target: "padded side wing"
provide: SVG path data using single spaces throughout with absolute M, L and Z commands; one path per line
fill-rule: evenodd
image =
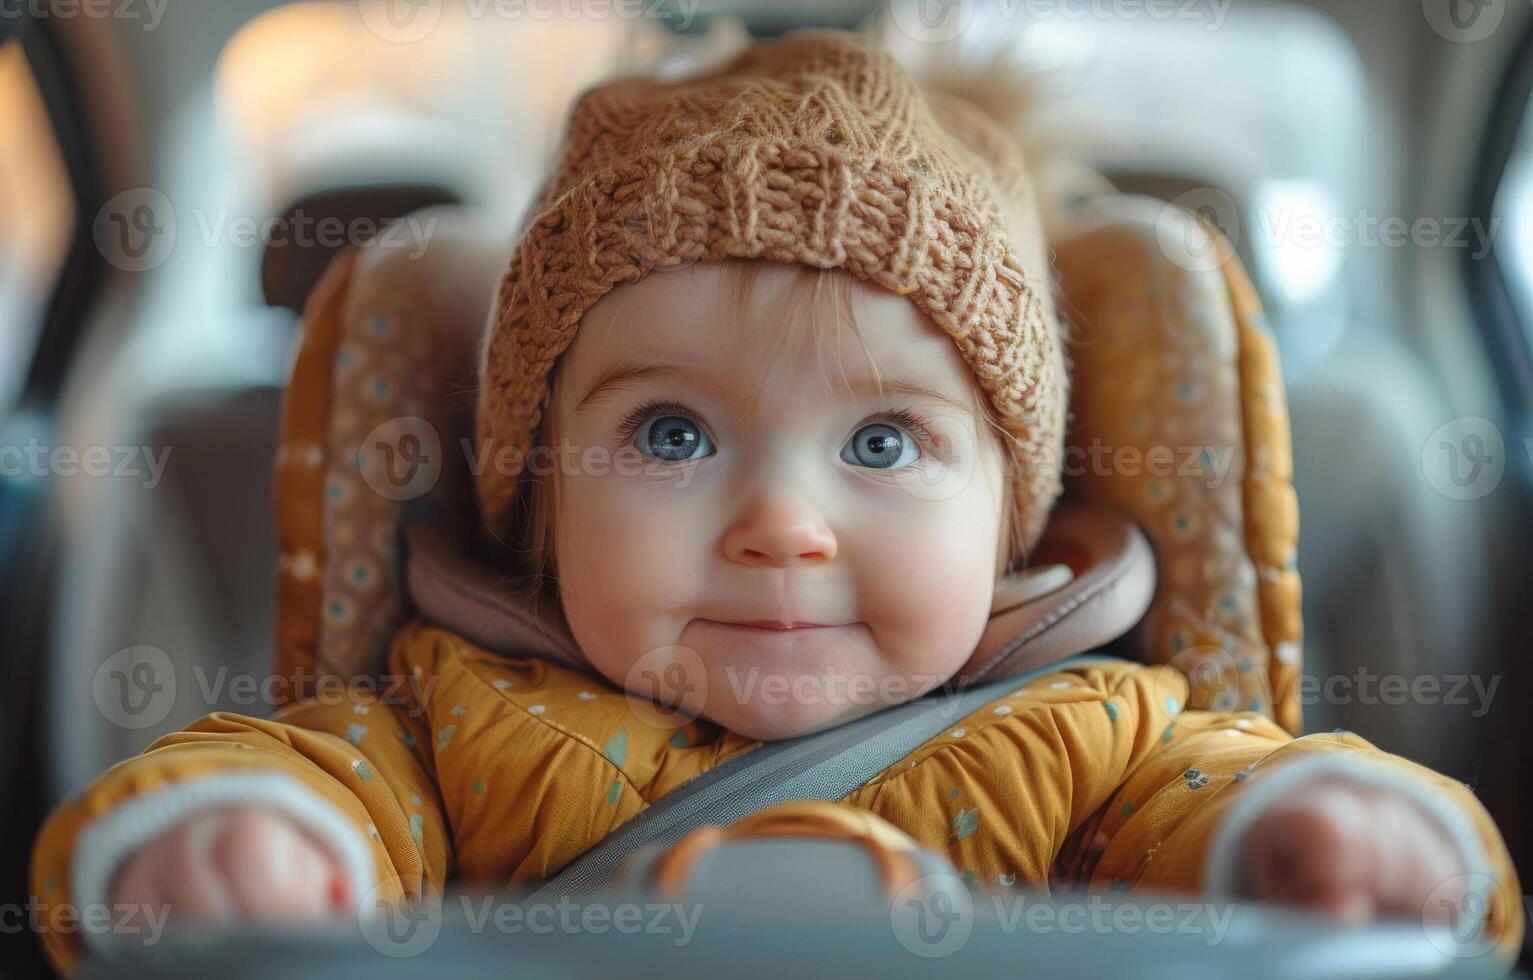
M 1193 682 L 1192 707 L 1265 712 L 1294 734 L 1302 728 L 1297 688 L 1302 630 L 1296 555 L 1298 523 L 1287 408 L 1277 356 L 1253 289 L 1230 245 L 1197 215 L 1150 198 L 1125 196 L 1096 201 L 1076 233 L 1056 247 L 1071 334 L 1072 420 L 1065 462 L 1067 487 L 1077 494 L 1120 507 L 1141 525 L 1155 549 L 1159 571 L 1157 591 L 1139 634 L 1144 660 L 1179 665 Z

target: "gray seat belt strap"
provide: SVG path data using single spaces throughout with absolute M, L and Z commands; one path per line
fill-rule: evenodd
M 529 898 L 530 902 L 544 902 L 597 890 L 612 880 L 626 856 L 651 845 L 669 846 L 699 827 L 727 824 L 778 803 L 800 800 L 839 800 L 965 716 L 1016 689 L 1037 676 L 1098 657 L 1084 656 L 1065 660 L 1022 675 L 972 687 L 960 693 L 924 697 L 826 731 L 764 745 L 692 779 L 638 814 L 566 867 Z

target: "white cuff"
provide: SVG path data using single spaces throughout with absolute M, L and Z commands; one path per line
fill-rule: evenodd
M 109 887 L 120 863 L 132 852 L 197 811 L 211 807 L 241 803 L 258 804 L 280 810 L 326 844 L 339 863 L 350 887 L 348 892 L 359 913 L 364 896 L 375 883 L 373 857 L 367 839 L 339 809 L 298 780 L 280 771 L 255 769 L 230 772 L 185 781 L 129 799 L 85 825 L 77 840 L 70 876 L 71 898 L 77 911 L 98 906 L 110 909 Z M 86 944 L 99 952 L 111 933 L 81 929 Z
M 1468 816 L 1461 809 L 1433 793 L 1418 780 L 1350 752 L 1337 751 L 1306 757 L 1274 768 L 1270 773 L 1252 778 L 1241 799 L 1226 813 L 1212 839 L 1205 867 L 1203 889 L 1213 895 L 1234 896 L 1237 892 L 1241 849 L 1247 831 L 1264 810 L 1285 795 L 1316 778 L 1331 777 L 1361 785 L 1395 791 L 1415 802 L 1456 845 L 1466 882 L 1488 902 L 1491 873 L 1488 859 Z

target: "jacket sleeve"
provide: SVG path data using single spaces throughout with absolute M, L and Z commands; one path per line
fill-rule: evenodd
M 134 850 L 200 809 L 221 805 L 256 802 L 285 812 L 331 848 L 344 870 L 358 911 L 418 896 L 423 884 L 440 890 L 451 869 L 451 850 L 442 801 L 436 787 L 430 725 L 419 677 L 396 641 L 388 675 L 365 682 L 318 684 L 312 697 L 284 707 L 270 720 L 217 711 L 184 730 L 159 739 L 143 754 L 117 764 L 49 816 L 34 847 L 31 876 L 37 924 L 46 954 L 59 971 L 69 973 L 86 946 L 110 928 L 111 885 L 120 862 Z
M 1457 843 L 1469 879 L 1484 886 L 1466 910 L 1484 909 L 1486 933 L 1506 959 L 1514 957 L 1522 936 L 1519 887 L 1505 844 L 1481 804 L 1463 784 L 1380 750 L 1355 735 L 1341 732 L 1293 738 L 1269 719 L 1255 712 L 1221 713 L 1183 710 L 1189 688 L 1182 672 L 1103 660 L 1030 681 L 1022 690 L 959 720 L 940 737 L 842 801 L 880 814 L 927 846 L 945 853 L 975 884 L 1009 886 L 1054 881 L 1066 887 L 1233 894 L 1242 835 L 1265 806 L 1308 779 L 1324 775 L 1393 787 L 1419 801 Z
M 1195 891 L 1228 897 L 1237 894 L 1245 833 L 1268 806 L 1312 779 L 1323 777 L 1391 790 L 1412 799 L 1455 843 L 1469 896 L 1457 900 L 1455 934 L 1463 955 L 1492 950 L 1510 963 L 1522 945 L 1521 888 L 1506 845 L 1486 810 L 1466 784 L 1378 748 L 1356 735 L 1341 730 L 1294 738 L 1266 717 L 1254 714 L 1189 711 L 1167 717 L 1145 758 L 1128 773 L 1107 802 L 1076 830 L 1060 863 L 1079 882 L 1152 891 Z M 1138 705 L 1152 736 L 1163 721 L 1152 705 Z

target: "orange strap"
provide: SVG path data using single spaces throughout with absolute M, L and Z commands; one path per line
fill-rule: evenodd
M 841 839 L 862 845 L 877 866 L 886 894 L 892 898 L 918 877 L 917 844 L 902 832 L 871 813 L 820 801 L 803 801 L 771 807 L 726 827 L 706 826 L 689 833 L 655 861 L 648 875 L 655 892 L 669 900 L 684 898 L 696 866 L 706 854 L 729 842 L 748 839 L 795 838 Z

